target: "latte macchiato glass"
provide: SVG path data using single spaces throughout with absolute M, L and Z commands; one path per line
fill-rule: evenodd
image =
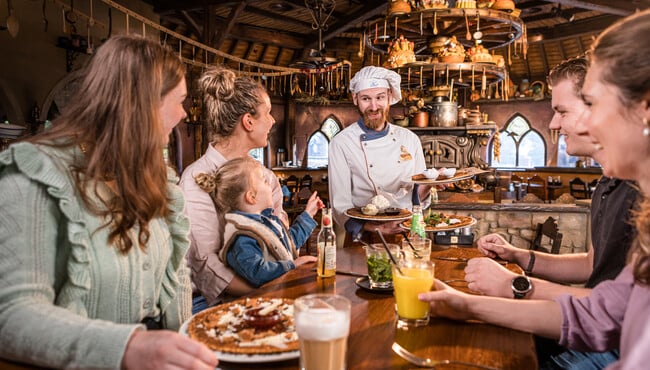
M 347 339 L 349 334 L 351 302 L 343 296 L 331 294 L 312 294 L 297 298 L 294 302 L 294 324 L 299 338 L 300 352 L 300 370 L 346 370 L 346 361 Z

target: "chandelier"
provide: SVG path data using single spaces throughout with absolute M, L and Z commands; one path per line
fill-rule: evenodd
M 311 15 L 312 21 L 311 28 L 318 31 L 318 49 L 311 51 L 308 58 L 298 61 L 292 65 L 301 68 L 321 68 L 338 62 L 337 58 L 326 57 L 326 51 L 322 35 L 323 31 L 327 31 L 328 27 L 327 23 L 336 5 L 336 0 L 305 0 L 305 6 Z

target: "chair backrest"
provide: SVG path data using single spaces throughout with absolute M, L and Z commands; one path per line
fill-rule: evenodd
M 579 199 L 589 199 L 590 197 L 589 191 L 587 185 L 583 180 L 577 177 L 569 181 L 569 187 L 570 193 L 574 198 Z
M 543 201 L 548 200 L 547 191 L 547 183 L 544 179 L 537 175 L 534 175 L 532 178 L 528 179 L 528 185 L 527 192 L 535 195 Z
M 555 219 L 549 216 L 544 223 L 538 223 L 537 226 L 536 231 L 531 247 L 532 250 L 545 252 L 549 254 L 549 249 L 543 246 L 542 245 L 542 240 L 544 236 L 548 237 L 550 240 L 551 249 L 550 247 L 550 253 L 555 254 L 559 253 L 563 236 L 559 231 L 557 223 Z
M 523 179 L 517 175 L 516 174 L 512 174 L 514 175 L 511 175 L 511 182 L 517 181 L 521 183 L 522 181 L 523 183 Z
M 289 191 L 293 193 L 297 193 L 299 186 L 299 179 L 294 175 L 289 175 L 285 180 L 285 185 L 288 187 Z
M 308 174 L 306 174 L 301 178 L 299 188 L 301 189 L 307 187 L 305 188 L 311 189 L 312 185 L 312 176 Z
M 306 204 L 311 196 L 312 192 L 310 188 L 306 187 L 302 187 L 297 194 L 297 204 Z

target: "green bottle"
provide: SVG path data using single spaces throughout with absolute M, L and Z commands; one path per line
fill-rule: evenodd
M 423 212 L 422 214 L 422 209 L 420 205 L 414 205 L 412 209 L 412 217 L 410 230 L 409 235 L 410 233 L 409 237 L 412 241 L 415 238 L 426 238 L 425 226 Z

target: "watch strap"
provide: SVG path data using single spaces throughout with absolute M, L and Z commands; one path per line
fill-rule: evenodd
M 532 275 L 532 271 L 534 267 L 536 256 L 534 252 L 535 251 L 530 250 L 529 253 L 529 261 L 527 266 L 525 270 L 526 275 L 528 275 L 528 276 Z

